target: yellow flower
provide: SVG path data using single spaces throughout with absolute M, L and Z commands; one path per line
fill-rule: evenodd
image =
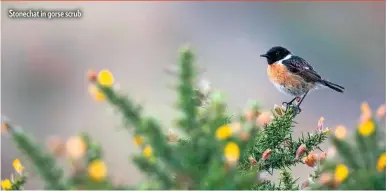
M 11 190 L 12 188 L 12 184 L 10 180 L 8 179 L 4 179 L 6 180 L 2 180 L 1 183 L 1 188 L 4 190 Z
M 232 142 L 231 142 L 227 143 L 227 144 L 224 149 L 224 153 L 225 157 L 228 162 L 237 162 L 235 161 L 239 160 L 240 155 L 240 151 L 239 147 L 236 143 Z
M 138 146 L 142 145 L 143 141 L 142 137 L 137 135 L 137 136 L 134 137 L 134 141 L 137 146 Z
M 107 169 L 103 161 L 97 159 L 91 162 L 88 167 L 88 173 L 89 177 L 93 179 L 93 180 L 100 181 L 104 180 L 107 174 Z
M 89 92 L 95 100 L 95 101 L 100 102 L 105 100 L 105 96 L 104 95 L 96 86 L 91 84 L 90 86 L 89 84 Z
M 380 172 L 381 172 L 385 169 L 386 165 L 386 154 L 385 152 L 381 154 L 378 159 L 377 164 L 377 171 Z
M 343 126 L 338 126 L 337 128 L 336 126 L 335 132 L 335 136 L 339 139 L 341 140 L 345 138 L 347 134 L 347 131 L 345 127 Z
M 110 71 L 105 69 L 106 70 L 101 70 L 98 74 L 98 80 L 99 84 L 101 84 L 103 86 L 111 87 L 113 85 L 114 81 L 114 77 Z
M 335 176 L 334 174 L 335 180 L 336 181 L 339 183 L 343 182 L 348 176 L 349 172 L 349 170 L 347 166 L 343 164 L 338 164 L 336 167 L 335 172 Z
M 75 159 L 81 158 L 85 153 L 87 148 L 86 144 L 82 138 L 78 136 L 74 136 L 69 138 L 66 143 L 66 148 L 67 154 L 68 154 L 70 158 Z
M 368 136 L 372 134 L 375 130 L 375 125 L 372 120 L 367 120 L 367 121 L 361 124 L 358 129 L 359 133 L 364 136 Z
M 153 151 L 152 148 L 148 145 L 146 146 L 145 147 L 143 151 L 143 155 L 147 158 L 149 158 L 153 155 Z
M 16 172 L 20 174 L 23 172 L 24 168 L 21 163 L 19 159 L 15 159 L 13 162 L 13 166 Z
M 224 125 L 220 127 L 216 130 L 216 136 L 219 140 L 223 140 L 231 136 L 232 134 L 232 130 L 230 126 L 228 125 Z

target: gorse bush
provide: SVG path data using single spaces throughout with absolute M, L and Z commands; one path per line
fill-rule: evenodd
M 362 114 L 357 128 L 352 139 L 348 139 L 346 128 L 342 126 L 337 127 L 335 131 L 335 136 L 332 137 L 332 142 L 337 151 L 338 155 L 334 160 L 326 161 L 323 166 L 322 171 L 312 188 L 317 189 L 333 189 L 356 190 L 386 190 L 386 175 L 385 168 L 386 164 L 385 131 L 382 131 L 382 126 L 385 130 L 385 124 L 378 124 L 378 121 L 384 120 L 385 114 L 385 106 L 383 105 L 377 110 L 376 117 L 373 117 L 370 107 L 367 103 L 363 103 L 361 108 Z
M 377 143 L 376 130 L 373 130 L 369 137 L 360 136 L 362 152 L 372 153 L 372 156 L 366 157 L 370 163 L 343 163 L 333 172 L 321 164 L 334 164 L 324 160 L 327 154 L 322 151 L 317 155 L 321 143 L 329 137 L 330 130 L 323 127 L 321 118 L 315 131 L 304 134 L 298 138 L 292 138 L 292 129 L 295 124 L 292 108 L 287 111 L 282 107 L 277 106 L 270 112 L 264 112 L 257 103 L 251 103 L 241 114 L 230 114 L 227 110 L 227 105 L 222 95 L 206 86 L 204 89 L 198 85 L 198 72 L 194 64 L 194 54 L 188 49 L 183 49 L 180 55 L 177 70 L 173 74 L 178 77 L 176 87 L 178 95 L 177 108 L 180 112 L 175 125 L 184 134 L 180 137 L 171 133 L 163 134 L 161 126 L 155 118 L 146 116 L 142 113 L 142 108 L 116 89 L 114 76 L 107 70 L 102 70 L 97 73 L 92 71 L 87 75 L 90 82 L 89 92 L 97 102 L 109 102 L 123 118 L 123 128 L 134 136 L 134 143 L 141 149 L 141 154 L 131 157 L 132 162 L 148 177 L 142 184 L 131 186 L 114 184 L 108 173 L 108 169 L 103 161 L 103 153 L 100 146 L 85 133 L 69 138 L 65 143 L 59 139 L 51 139 L 50 144 L 50 152 L 46 152 L 19 128 L 15 127 L 10 121 L 3 120 L 2 129 L 8 132 L 15 143 L 34 166 L 36 171 L 44 181 L 46 189 L 58 190 L 67 189 L 211 189 L 229 189 L 296 190 L 319 183 L 324 189 L 335 188 L 346 185 L 351 185 L 350 176 L 354 176 L 355 180 L 362 178 L 361 172 L 369 169 L 375 183 L 364 188 L 382 188 L 381 183 L 386 183 L 379 177 L 385 166 L 385 157 L 379 157 L 384 149 Z M 2 181 L 2 189 L 22 189 L 27 178 L 23 165 L 16 159 L 14 165 L 17 176 Z M 317 169 L 305 185 L 299 186 L 297 180 L 292 176 L 290 168 L 298 164 L 304 164 Z M 55 162 L 55 157 L 65 155 L 71 159 L 72 173 L 65 177 L 63 171 Z M 332 139 L 340 152 L 346 153 L 349 162 L 353 153 L 348 153 L 349 146 L 337 137 Z M 274 170 L 281 171 L 279 181 L 270 181 L 265 179 L 265 174 L 272 174 Z M 330 179 L 324 182 L 318 180 L 326 176 L 324 173 L 329 173 Z M 376 171 L 374 163 L 379 156 Z M 365 129 L 375 127 L 368 124 Z

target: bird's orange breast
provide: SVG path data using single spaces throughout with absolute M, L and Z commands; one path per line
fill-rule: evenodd
M 267 74 L 269 79 L 274 83 L 281 85 L 285 87 L 290 87 L 288 88 L 300 86 L 302 82 L 302 79 L 298 79 L 301 78 L 297 76 L 290 73 L 284 65 L 279 63 L 275 63 L 267 66 Z

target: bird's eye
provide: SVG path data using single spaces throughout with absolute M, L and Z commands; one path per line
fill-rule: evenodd
M 278 52 L 276 52 L 277 57 L 280 53 Z

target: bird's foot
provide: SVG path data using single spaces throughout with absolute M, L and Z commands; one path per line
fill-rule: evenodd
M 283 102 L 282 105 L 286 107 L 285 113 L 287 110 L 288 112 L 288 109 L 292 106 L 293 106 L 292 102 Z
M 291 102 L 283 102 L 282 105 L 284 105 L 286 108 L 285 112 L 287 112 L 291 107 L 292 109 L 292 110 L 294 114 L 294 115 L 298 115 L 302 111 L 298 104 L 296 105 L 295 105 Z
M 295 105 L 293 108 L 293 114 L 296 115 L 300 114 L 302 110 L 301 109 L 299 106 L 300 105 Z

